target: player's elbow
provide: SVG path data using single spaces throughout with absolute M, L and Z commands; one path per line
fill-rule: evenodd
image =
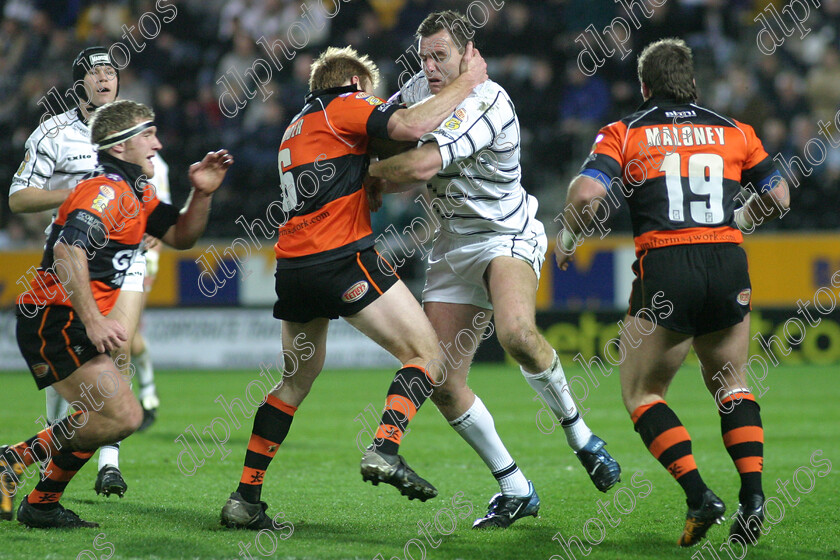
M 15 214 L 20 213 L 25 213 L 27 210 L 27 206 L 25 202 L 24 198 L 21 194 L 21 190 L 17 192 L 12 194 L 9 198 L 9 203 L 10 211 Z

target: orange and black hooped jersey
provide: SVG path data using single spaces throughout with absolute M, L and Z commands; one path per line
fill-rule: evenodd
M 329 261 L 374 245 L 368 202 L 362 183 L 369 161 L 366 153 L 370 137 L 387 138 L 387 124 L 392 114 L 402 107 L 357 90 L 355 85 L 313 91 L 306 97 L 305 106 L 286 129 L 278 154 L 281 189 L 281 202 L 271 204 L 276 207 L 272 215 L 282 217 L 275 252 L 280 269 Z
M 68 265 L 54 258 L 54 245 L 59 241 L 82 248 L 86 253 L 92 293 L 102 314 L 107 314 L 115 304 L 125 273 L 137 252 L 144 233 L 161 238 L 177 220 L 180 212 L 171 205 L 159 201 L 153 186 L 141 178 L 142 171 L 139 166 L 99 153 L 100 165 L 91 177 L 80 182 L 59 209 L 46 245 L 41 264 L 34 278 L 27 277 L 30 288 L 17 298 L 19 311 L 28 316 L 44 305 L 58 305 L 71 306 L 70 300 L 60 280 L 66 280 L 72 269 Z
M 760 192 L 772 188 L 781 177 L 751 126 L 733 120 L 698 105 L 654 98 L 644 103 L 638 111 L 601 129 L 596 138 L 590 155 L 582 167 L 581 174 L 597 179 L 612 191 L 610 197 L 623 194 L 628 201 L 637 251 L 672 245 L 699 243 L 740 243 L 744 238 L 734 223 L 735 198 L 742 185 Z

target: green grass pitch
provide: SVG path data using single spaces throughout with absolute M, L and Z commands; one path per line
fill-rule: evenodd
M 203 440 L 214 455 L 206 458 L 189 435 L 202 466 L 188 477 L 177 468 L 178 454 L 184 447 L 175 441 L 191 426 L 201 432 L 216 417 L 226 417 L 216 398 L 244 398 L 246 386 L 259 372 L 160 371 L 157 378 L 162 404 L 158 421 L 148 432 L 134 435 L 124 442 L 120 465 L 130 487 L 124 499 L 97 497 L 93 491 L 95 458 L 74 478 L 62 502 L 85 518 L 101 523 L 101 529 L 47 532 L 27 529 L 15 522 L 0 522 L 0 558 L 141 558 L 454 559 L 519 559 L 562 560 L 570 557 L 558 540 L 578 536 L 587 549 L 571 548 L 574 558 L 724 560 L 733 557 L 722 547 L 729 525 L 711 528 L 707 548 L 681 549 L 675 545 L 686 511 L 679 486 L 646 451 L 621 404 L 616 372 L 589 391 L 586 420 L 623 466 L 623 481 L 606 495 L 596 491 L 567 445 L 558 425 L 553 434 L 543 434 L 535 424 L 540 405 L 515 367 L 478 365 L 472 372 L 471 383 L 495 417 L 497 429 L 526 476 L 533 481 L 543 502 L 540 517 L 523 519 L 504 532 L 471 531 L 472 520 L 483 513 L 497 486 L 476 454 L 450 429 L 431 403 L 426 403 L 413 422 L 401 449 L 411 466 L 438 486 L 440 496 L 425 503 L 409 502 L 390 486 L 363 484 L 358 468 L 357 434 L 365 427 L 354 419 L 370 404 L 379 412 L 393 371 L 325 371 L 296 417 L 289 436 L 268 470 L 263 495 L 272 516 L 281 511 L 287 528 L 276 537 L 220 528 L 219 511 L 228 494 L 236 488 L 252 421 L 235 411 L 242 427 L 232 430 L 225 460 L 206 435 Z M 837 525 L 840 508 L 840 380 L 838 367 L 782 366 L 768 376 L 766 394 L 760 399 L 765 429 L 765 494 L 778 497 L 785 510 L 767 507 L 777 521 L 747 557 L 751 559 L 815 559 L 840 557 Z M 679 373 L 667 398 L 693 436 L 694 453 L 705 480 L 725 501 L 730 515 L 737 506 L 737 476 L 721 442 L 718 416 L 694 365 Z M 28 374 L 2 374 L 4 405 L 0 410 L 0 441 L 13 443 L 33 434 L 45 403 Z M 777 488 L 777 480 L 787 484 L 789 502 Z M 581 374 L 571 367 L 566 375 Z

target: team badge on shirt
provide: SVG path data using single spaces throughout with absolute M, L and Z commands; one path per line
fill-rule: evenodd
M 467 112 L 462 108 L 455 110 L 455 114 L 442 125 L 449 130 L 456 130 L 460 127 L 462 123 L 467 121 L 468 117 Z
M 115 192 L 113 188 L 107 185 L 102 185 L 99 189 L 99 193 L 93 201 L 91 207 L 98 212 L 102 213 L 109 202 L 115 198 Z
M 29 162 L 30 158 L 30 151 L 27 149 L 25 153 L 24 159 L 16 173 L 17 177 L 21 175 L 27 163 Z

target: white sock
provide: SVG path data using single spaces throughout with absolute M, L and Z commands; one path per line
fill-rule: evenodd
M 152 396 L 156 396 L 156 388 L 154 380 L 154 372 L 148 349 L 145 349 L 141 354 L 131 356 L 131 360 L 136 369 L 139 386 L 139 398 L 141 401 L 146 398 Z
M 496 432 L 494 422 L 492 417 L 480 398 L 476 395 L 474 403 L 464 414 L 449 423 L 457 433 L 478 453 L 500 485 L 502 494 L 516 496 L 527 496 L 529 492 L 528 482 L 510 455 Z
M 51 423 L 53 423 L 65 417 L 69 414 L 70 404 L 62 398 L 56 390 L 51 385 L 45 388 L 47 420 Z
M 98 471 L 109 465 L 119 469 L 119 449 L 121 441 L 116 443 L 111 445 L 101 447 L 99 451 L 98 462 Z
M 531 374 L 520 368 L 526 380 L 535 391 L 542 396 L 563 427 L 568 443 L 574 451 L 578 451 L 586 445 L 592 435 L 592 431 L 588 427 L 579 413 L 570 392 L 559 358 L 555 351 L 552 363 L 548 370 L 535 374 Z

